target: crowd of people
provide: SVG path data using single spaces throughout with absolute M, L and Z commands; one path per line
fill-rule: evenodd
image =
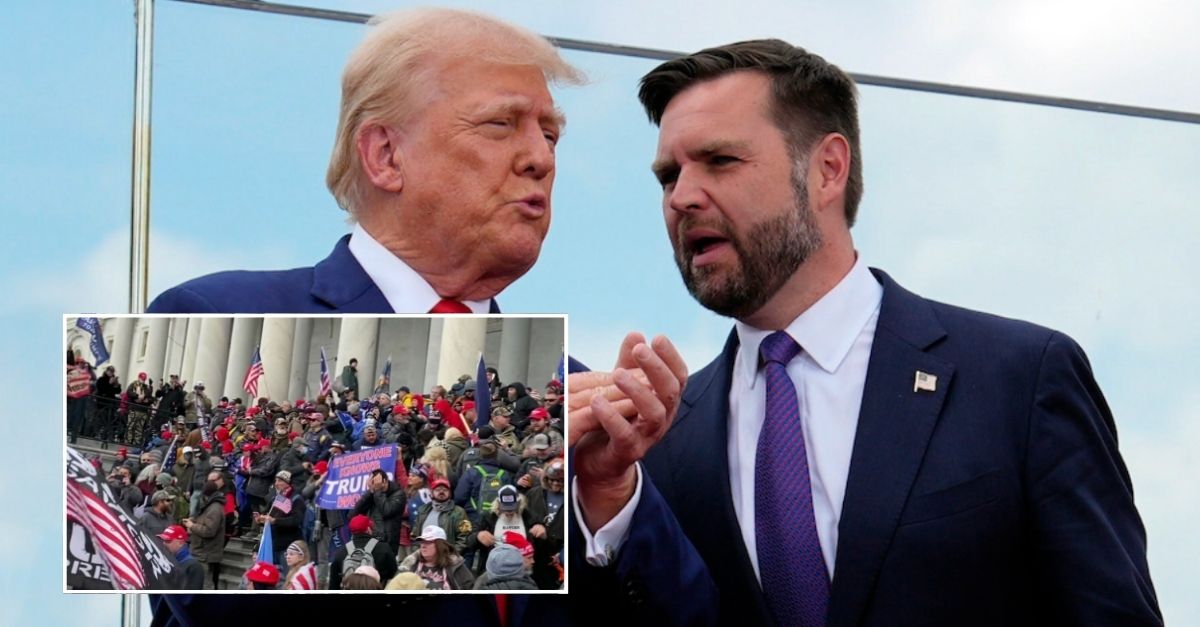
M 145 531 L 159 537 L 181 566 L 180 589 L 220 588 L 226 541 L 237 536 L 257 542 L 268 523 L 271 530 L 271 560 L 259 559 L 239 578 L 244 589 L 430 589 L 533 590 L 558 589 L 562 584 L 562 553 L 565 537 L 563 385 L 554 379 L 538 391 L 518 382 L 502 384 L 492 368 L 483 387 L 492 407 L 486 420 L 478 419 L 476 404 L 477 382 L 465 374 L 449 388 L 436 384 L 427 395 L 402 387 L 391 393 L 385 381 L 360 401 L 354 372 L 343 372 L 336 390 L 328 396 L 279 402 L 263 397 L 247 408 L 241 398 L 209 400 L 200 381 L 184 394 L 186 383 L 174 375 L 158 391 L 143 374 L 123 392 L 111 368 L 89 381 L 86 395 L 79 392 L 90 365 L 68 352 L 68 421 L 70 437 L 111 435 L 120 444 L 111 468 L 102 468 L 99 456 L 92 457 L 114 494 Z M 396 444 L 397 467 L 373 470 L 352 509 L 325 509 L 316 504 L 332 460 L 341 455 Z

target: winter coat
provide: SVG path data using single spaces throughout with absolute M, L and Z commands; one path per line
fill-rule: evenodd
M 442 445 L 445 447 L 450 468 L 455 468 L 463 453 L 468 449 L 469 445 L 465 437 L 460 437 L 456 438 L 445 438 Z
M 187 425 L 192 425 L 198 423 L 197 404 L 197 397 L 194 391 L 186 394 L 184 402 L 185 417 Z M 205 416 L 211 419 L 212 415 L 212 400 L 206 395 L 201 398 L 203 406 L 203 411 Z
M 280 459 L 280 470 L 288 471 L 291 475 L 290 483 L 294 489 L 300 490 L 304 487 L 311 472 L 302 465 L 307 461 L 306 455 L 301 455 L 299 451 L 293 447 L 289 447 Z
M 500 443 L 505 450 L 514 454 L 519 457 L 522 451 L 520 447 L 520 440 L 515 426 L 511 425 L 504 430 L 498 433 L 494 437 Z
M 172 474 L 176 477 L 176 486 L 184 493 L 190 493 L 196 473 L 195 458 L 194 453 L 192 463 L 185 464 L 182 454 L 177 460 L 176 464 L 172 470 Z
M 303 526 L 307 505 L 300 492 L 292 489 L 286 497 L 291 503 L 290 511 L 285 512 L 274 504 L 279 495 L 273 487 L 268 493 L 266 498 L 267 512 L 274 520 L 272 526 L 274 547 L 285 548 L 292 542 L 303 538 Z
M 486 508 L 485 504 L 476 502 L 480 497 L 480 489 L 482 485 L 482 474 L 480 469 L 485 470 L 489 475 L 501 470 L 494 459 L 485 459 L 481 458 L 478 464 L 473 465 L 470 469 L 465 469 L 455 488 L 454 495 L 454 501 L 464 508 L 472 522 L 478 521 Z M 512 485 L 515 481 L 514 473 L 505 469 L 500 477 L 502 485 Z
M 479 550 L 482 560 L 486 565 L 486 560 L 495 544 L 503 539 L 499 537 L 493 537 L 493 546 L 486 546 L 480 543 L 478 538 L 480 531 L 486 531 L 495 535 L 495 529 L 499 516 L 498 505 L 494 503 L 487 513 L 483 514 L 479 524 L 469 536 L 467 544 L 467 550 Z M 526 538 L 532 543 L 535 539 L 528 533 L 533 526 L 542 523 L 523 503 L 519 514 L 525 529 Z
M 165 531 L 165 529 L 175 523 L 172 513 L 160 514 L 150 506 L 144 509 L 144 514 L 139 523 L 140 527 L 148 534 L 156 536 Z
M 317 431 L 306 431 L 301 437 L 308 448 L 308 452 L 304 460 L 314 463 L 320 460 L 327 458 L 329 450 L 333 442 L 333 438 L 327 429 L 323 428 Z
M 437 523 L 445 532 L 449 543 L 454 547 L 457 552 L 461 553 L 465 550 L 468 539 L 474 528 L 464 509 L 459 506 L 455 506 L 448 511 L 438 513 Z M 426 524 L 426 519 L 434 513 L 432 500 L 421 506 L 417 511 L 413 531 L 413 536 L 419 535 Z
M 471 590 L 474 582 L 474 577 L 463 558 L 458 555 L 450 555 L 451 564 L 447 567 L 448 574 L 447 579 L 450 584 L 450 589 L 459 590 Z M 400 565 L 400 572 L 416 572 L 420 555 L 419 550 L 405 558 Z
M 343 389 L 353 390 L 355 394 L 355 399 L 361 399 L 358 388 L 359 384 L 356 370 L 348 365 L 343 368 L 340 378 Z
M 222 560 L 226 543 L 225 532 L 225 496 L 222 491 L 218 491 L 208 497 L 202 497 L 199 515 L 193 519 L 193 524 L 190 530 L 192 555 L 199 561 L 207 563 L 218 563 Z
M 194 472 L 190 483 L 190 487 L 182 486 L 190 494 L 202 491 L 208 476 L 212 469 L 211 456 L 204 454 L 202 455 L 193 455 L 193 462 Z
M 268 451 L 260 451 L 253 459 L 251 467 L 247 474 L 248 478 L 245 490 L 248 495 L 264 498 L 272 488 L 278 464 L 275 455 Z
M 122 388 L 119 379 L 114 378 L 111 380 L 105 376 L 101 376 L 96 382 L 96 394 L 98 398 L 108 402 L 113 402 L 117 401 L 122 391 Z
M 386 542 L 379 541 L 371 552 L 375 567 L 380 573 L 381 583 L 385 585 L 397 572 L 397 561 L 396 554 Z M 343 577 L 343 563 L 349 554 L 349 545 L 338 548 L 332 556 L 329 567 L 329 590 L 340 590 Z M 374 538 L 367 534 L 357 534 L 352 536 L 351 541 L 356 548 L 364 548 Z
M 530 412 L 539 407 L 539 402 L 528 394 L 525 387 L 521 382 L 515 382 L 506 385 L 515 389 L 516 393 L 516 398 L 513 402 L 512 424 L 518 429 L 523 431 L 528 424 Z
M 533 577 L 540 587 L 552 587 L 558 582 L 558 572 L 551 562 L 551 558 L 563 549 L 565 541 L 565 523 L 567 516 L 567 504 L 565 500 L 557 513 L 551 516 L 547 505 L 545 487 L 536 485 L 525 493 L 527 511 L 547 529 L 546 537 L 541 539 L 531 539 L 535 552 L 533 571 Z
M 460 455 L 455 463 L 451 464 L 451 475 L 450 480 L 456 486 L 466 470 L 480 462 L 482 458 L 479 447 L 475 446 L 467 449 Z M 499 446 L 495 460 L 496 465 L 511 473 L 516 473 L 520 468 L 521 460 L 514 454 Z
M 185 393 L 181 387 L 177 387 L 167 386 L 162 392 L 162 396 L 155 414 L 156 419 L 159 423 L 171 420 L 184 414 L 184 409 Z
M 185 545 L 175 556 L 176 560 L 180 567 L 181 576 L 180 580 L 182 584 L 180 589 L 185 590 L 204 590 L 205 571 L 203 566 L 195 557 L 190 554 L 189 548 Z
M 400 529 L 406 511 L 405 506 L 407 497 L 403 489 L 394 482 L 389 480 L 387 489 L 382 492 L 374 492 L 368 491 L 361 496 L 354 509 L 354 514 L 366 515 L 371 518 L 376 537 L 390 545 L 394 551 L 399 546 Z

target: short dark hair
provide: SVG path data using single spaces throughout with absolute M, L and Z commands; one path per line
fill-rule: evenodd
M 660 126 L 663 113 L 671 100 L 692 85 L 743 70 L 763 72 L 770 78 L 772 92 L 771 111 L 775 123 L 785 138 L 794 159 L 800 158 L 824 135 L 835 131 L 845 136 L 850 146 L 851 160 L 844 201 L 845 218 L 849 227 L 854 224 L 863 189 L 861 157 L 855 83 L 847 73 L 816 55 L 778 39 L 766 39 L 740 42 L 707 49 L 662 63 L 640 80 L 639 98 L 652 122 Z

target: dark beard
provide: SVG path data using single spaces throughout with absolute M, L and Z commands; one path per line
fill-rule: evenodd
M 703 226 L 719 230 L 733 248 L 740 265 L 725 279 L 714 278 L 716 269 L 692 267 L 692 259 L 696 253 L 687 249 L 682 233 L 701 224 L 686 217 L 679 223 L 674 242 L 676 263 L 688 292 L 705 307 L 721 315 L 741 319 L 747 317 L 762 308 L 794 273 L 822 245 L 822 238 L 808 203 L 805 181 L 794 169 L 792 180 L 796 204 L 795 209 L 759 223 L 741 237 L 734 235 L 724 221 Z

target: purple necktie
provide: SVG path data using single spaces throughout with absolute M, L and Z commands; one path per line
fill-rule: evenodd
M 755 484 L 756 545 L 761 582 L 767 604 L 779 625 L 810 627 L 824 626 L 826 617 L 830 583 L 815 524 L 810 479 L 796 390 L 785 367 L 801 350 L 795 341 L 783 331 L 778 331 L 765 338 L 760 347 L 766 383 L 766 414 L 757 445 Z

